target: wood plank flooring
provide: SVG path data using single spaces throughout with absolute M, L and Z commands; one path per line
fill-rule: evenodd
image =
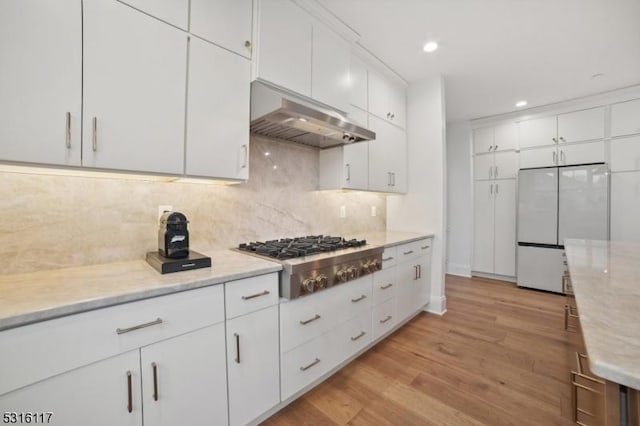
M 575 336 L 563 329 L 564 296 L 517 288 L 514 284 L 479 278 L 446 277 L 447 313 L 442 317 L 423 312 L 402 328 L 348 365 L 329 379 L 266 421 L 265 425 L 492 425 L 571 425 L 571 406 L 569 374 L 575 354 Z

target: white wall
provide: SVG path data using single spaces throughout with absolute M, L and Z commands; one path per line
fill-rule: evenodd
M 408 113 L 407 128 L 408 150 L 408 182 L 407 195 L 387 196 L 387 230 L 396 231 L 414 231 L 434 234 L 432 257 L 431 288 L 431 300 L 428 311 L 440 314 L 446 310 L 446 301 L 444 293 L 444 265 L 446 206 L 446 176 L 445 127 L 444 88 L 442 78 L 438 76 L 409 85 L 407 92 L 407 105 Z
M 470 157 L 471 129 L 469 121 L 447 124 L 446 137 L 447 181 L 447 253 L 446 272 L 455 275 L 470 276 L 471 271 L 472 241 L 471 236 L 473 231 L 472 218 L 471 189 L 470 185 L 471 179 L 471 164 Z

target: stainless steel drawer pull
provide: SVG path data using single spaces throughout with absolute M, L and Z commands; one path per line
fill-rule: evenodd
M 365 335 L 367 333 L 364 331 L 362 331 L 356 336 L 351 337 L 351 340 L 354 341 L 358 340 L 359 339 Z
M 236 342 L 236 357 L 234 360 L 235 362 L 239 364 L 240 362 L 240 346 L 239 335 L 238 333 L 234 333 L 234 335 Z
M 393 260 L 394 258 L 390 256 L 391 257 L 383 258 L 382 260 L 383 262 Z
M 403 252 L 404 255 L 408 255 L 413 253 L 413 250 L 411 250 L 407 252 Z
M 117 327 L 116 332 L 118 334 L 122 334 L 130 332 L 136 330 L 156 325 L 164 323 L 163 322 L 162 318 L 157 318 L 156 320 L 146 323 L 122 329 Z
M 248 164 L 248 157 L 249 153 L 248 149 L 248 145 L 244 144 L 242 146 L 244 150 L 244 161 L 242 166 L 240 167 L 245 168 L 246 168 Z
M 65 134 L 66 144 L 66 148 L 69 149 L 71 148 L 71 113 L 67 111 L 66 116 L 66 130 Z
M 393 284 L 391 283 L 386 284 L 388 285 L 384 285 L 380 287 L 381 289 L 385 290 L 393 286 Z
M 92 149 L 95 153 L 97 150 L 97 117 L 93 117 L 92 122 Z
M 299 324 L 305 325 L 317 320 L 321 318 L 322 317 L 318 314 L 315 315 L 315 316 L 307 320 L 303 320 L 299 321 L 301 323 Z
M 381 323 L 385 323 L 389 321 L 392 317 L 393 316 L 389 315 L 384 319 L 379 321 Z
M 367 296 L 363 294 L 359 297 L 354 299 L 351 299 L 351 302 L 356 303 L 365 299 L 366 299 Z
M 421 278 L 421 266 L 419 263 L 417 266 L 416 264 L 418 271 L 418 277 L 416 278 Z
M 129 413 L 132 413 L 133 406 L 132 405 L 132 375 L 130 371 L 127 371 L 126 376 L 127 374 L 127 390 L 128 394 L 127 401 L 127 409 Z
M 269 291 L 265 290 L 265 291 L 251 295 L 247 296 L 241 296 L 242 300 L 248 300 L 259 297 L 267 295 L 271 294 L 270 293 Z
M 312 367 L 316 365 L 320 362 L 320 360 L 319 358 L 315 358 L 315 360 L 309 364 L 305 366 L 301 366 L 300 369 L 301 371 L 305 371 Z
M 430 248 L 430 245 L 425 245 L 427 246 L 422 246 L 421 249 L 424 250 Z
M 346 170 L 346 179 L 345 179 L 348 183 L 350 180 L 350 164 L 347 163 L 345 166 Z
M 158 391 L 157 366 L 156 362 L 152 362 L 151 367 L 152 365 L 153 375 L 153 397 L 154 401 L 158 401 L 159 397 Z

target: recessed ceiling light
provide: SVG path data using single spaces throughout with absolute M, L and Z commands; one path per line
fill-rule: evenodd
M 521 101 L 516 102 L 515 106 L 518 107 L 523 107 L 527 105 L 527 101 L 523 100 Z
M 424 45 L 423 50 L 426 52 L 433 52 L 438 49 L 438 43 L 434 41 L 429 41 Z

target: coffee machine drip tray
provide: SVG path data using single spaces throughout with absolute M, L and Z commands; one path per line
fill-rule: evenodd
M 190 250 L 188 256 L 180 259 L 168 258 L 161 255 L 156 251 L 148 252 L 146 255 L 146 261 L 155 269 L 162 274 L 195 269 L 211 267 L 211 258 L 200 253 Z

